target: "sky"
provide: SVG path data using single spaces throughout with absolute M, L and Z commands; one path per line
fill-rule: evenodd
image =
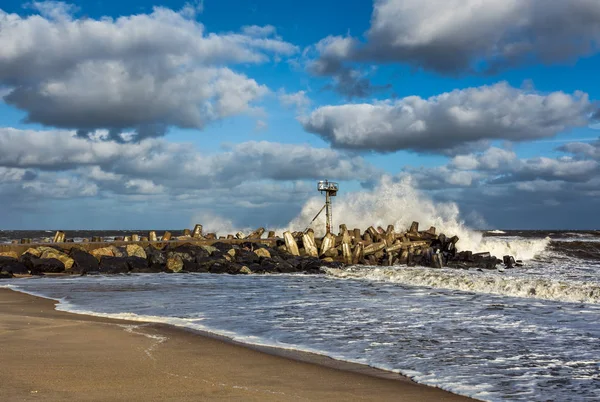
M 368 194 L 390 198 L 395 184 L 426 201 L 454 206 L 464 223 L 480 229 L 600 229 L 600 160 L 600 0 L 379 0 L 290 2 L 266 0 L 24 2 L 3 0 L 0 10 L 0 229 L 156 229 L 191 227 L 195 223 L 234 228 L 282 227 L 318 211 L 316 180 L 327 179 L 341 183 L 335 205 Z M 408 208 L 400 213 L 420 215 Z

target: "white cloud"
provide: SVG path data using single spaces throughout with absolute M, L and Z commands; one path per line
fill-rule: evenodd
M 58 127 L 89 130 L 104 128 L 116 131 L 135 129 L 140 137 L 162 135 L 169 125 L 191 128 L 202 128 L 205 124 L 233 115 L 252 111 L 254 103 L 269 91 L 266 87 L 226 66 L 242 63 L 262 63 L 276 57 L 293 55 L 298 48 L 276 37 L 257 37 L 243 33 L 207 34 L 204 26 L 185 13 L 157 7 L 151 13 L 111 18 L 91 19 L 74 19 L 65 3 L 35 3 L 41 14 L 23 17 L 0 10 L 0 84 L 11 89 L 4 101 L 27 112 L 27 121 Z
M 116 192 L 144 194 L 154 194 L 163 192 L 167 189 L 212 189 L 221 188 L 230 189 L 243 183 L 264 180 L 284 181 L 295 180 L 313 180 L 325 176 L 343 180 L 366 180 L 381 173 L 360 157 L 347 155 L 327 148 L 314 148 L 309 145 L 251 141 L 234 145 L 226 152 L 204 155 L 188 144 L 169 143 L 161 139 L 149 139 L 136 143 L 120 143 L 112 141 L 92 141 L 78 137 L 74 131 L 37 131 L 0 128 L 0 168 L 5 169 L 3 176 L 9 177 L 22 173 L 24 169 L 35 169 L 47 172 L 70 172 L 75 176 L 97 184 L 100 188 Z
M 291 108 L 295 108 L 298 113 L 301 113 L 307 110 L 307 109 L 311 104 L 312 102 L 303 89 L 299 91 L 294 93 L 286 93 L 283 89 L 278 92 L 278 98 L 280 102 L 284 107 Z
M 513 141 L 523 141 L 541 138 L 547 138 L 574 127 L 585 126 L 588 122 L 588 116 L 593 107 L 586 93 L 578 92 L 571 95 L 561 92 L 546 94 L 511 87 L 505 81 L 494 85 L 456 90 L 425 99 L 418 96 L 411 96 L 393 101 L 320 107 L 301 120 L 305 130 L 318 135 L 337 148 L 384 152 L 393 152 L 401 149 L 442 153 L 453 153 L 458 148 L 484 140 L 502 139 Z
M 366 43 L 362 44 L 355 39 L 341 36 L 324 38 L 316 47 L 321 53 L 321 60 L 333 68 L 344 61 L 366 61 L 407 63 L 419 68 L 450 74 L 499 69 L 509 66 L 538 62 L 551 63 L 568 61 L 597 52 L 600 47 L 600 3 L 594 0 L 549 1 L 539 0 L 375 0 L 370 29 L 366 33 Z
M 256 25 L 251 25 L 249 26 L 243 26 L 241 30 L 243 34 L 253 37 L 268 37 L 276 34 L 276 28 L 271 25 L 260 26 Z

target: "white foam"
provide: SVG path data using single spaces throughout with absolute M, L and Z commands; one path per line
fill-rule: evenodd
M 490 230 L 488 231 L 487 232 L 487 233 L 494 234 L 506 234 L 506 232 L 501 230 Z
M 423 268 L 393 267 L 389 268 L 375 267 L 352 267 L 343 269 L 325 268 L 326 274 L 339 278 L 361 279 L 396 283 L 413 286 L 419 286 L 481 293 L 569 302 L 600 303 L 600 284 L 592 282 L 566 281 L 555 280 L 551 278 L 533 277 L 518 277 L 492 273 L 482 273 L 466 271 Z
M 525 260 L 533 258 L 536 254 L 544 250 L 550 239 L 498 241 L 493 238 L 484 238 L 482 233 L 469 228 L 463 221 L 457 204 L 449 203 L 435 202 L 422 192 L 414 188 L 410 177 L 397 182 L 388 177 L 383 177 L 374 189 L 345 193 L 333 201 L 334 223 L 344 223 L 350 228 L 356 227 L 364 229 L 372 225 L 385 227 L 389 224 L 394 224 L 396 231 L 407 230 L 413 221 L 418 221 L 423 229 L 435 226 L 438 233 L 443 233 L 449 236 L 457 235 L 460 239 L 456 249 L 477 252 L 489 251 L 494 255 L 501 257 L 508 254 L 512 255 L 517 259 Z M 323 198 L 317 196 L 308 200 L 299 215 L 280 231 L 304 229 L 323 205 Z M 320 217 L 312 226 L 318 234 L 323 234 L 324 217 Z

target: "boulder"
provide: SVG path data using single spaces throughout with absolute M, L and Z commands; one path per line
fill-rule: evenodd
M 250 274 L 253 272 L 247 266 L 243 266 L 239 269 L 238 273 L 241 274 Z
M 162 270 L 159 266 L 158 269 L 156 266 L 150 267 L 146 258 L 135 256 L 126 257 L 127 264 L 130 272 L 137 273 L 149 273 L 162 272 Z
M 7 272 L 11 274 L 28 274 L 29 272 L 28 268 L 21 262 L 16 258 L 8 256 L 0 256 L 0 271 Z
M 271 258 L 271 255 L 269 251 L 265 248 L 259 248 L 255 250 L 254 249 L 254 253 L 259 257 L 264 258 Z
M 16 252 L 12 251 L 7 251 L 9 252 L 0 252 L 0 257 L 9 257 L 11 258 L 18 259 L 18 256 Z
M 0 279 L 9 279 L 13 277 L 13 274 L 9 273 L 11 272 L 6 272 L 0 271 Z
M 70 256 L 74 262 L 72 269 L 73 272 L 82 273 L 95 272 L 99 270 L 99 262 L 94 256 L 87 252 L 77 248 L 73 248 L 70 252 Z
M 90 250 L 90 254 L 96 258 L 99 262 L 103 257 L 113 257 L 115 256 L 112 248 L 110 247 L 106 247 L 102 248 L 98 248 L 91 251 Z
M 204 273 L 209 272 L 209 271 L 206 265 L 200 263 L 187 261 L 183 261 L 184 266 L 182 270 L 189 272 Z
M 53 258 L 35 258 L 35 257 L 30 260 L 31 264 L 30 270 L 32 274 L 51 273 L 60 273 L 65 271 L 65 265 L 60 260 Z
M 205 245 L 201 245 L 203 246 L 199 246 L 211 255 L 215 253 L 217 251 L 219 251 L 219 249 L 213 246 Z
M 101 258 L 99 266 L 99 272 L 104 273 L 110 274 L 125 273 L 129 273 L 129 266 L 128 261 L 126 257 L 117 257 L 105 256 Z
M 261 257 L 254 252 L 246 250 L 247 249 L 238 249 L 240 250 L 236 250 L 236 254 L 235 258 L 236 262 L 246 265 L 254 263 L 260 263 L 261 259 Z
M 35 248 L 29 248 L 22 254 L 26 254 L 26 253 L 39 258 L 41 255 L 42 253 L 43 252 Z
M 126 246 L 117 247 L 113 245 L 109 246 L 112 251 L 114 256 L 123 258 L 128 256 L 126 249 Z
M 210 268 L 210 272 L 213 273 L 217 274 L 228 273 L 233 273 L 236 271 L 232 272 L 233 265 L 230 263 L 224 260 L 221 261 L 215 261 L 211 264 Z
M 135 244 L 131 244 L 126 246 L 126 252 L 128 257 L 137 257 L 141 258 L 145 260 L 147 258 L 147 254 L 141 246 Z
M 183 268 L 184 266 L 182 258 L 178 255 L 174 255 L 173 257 L 167 258 L 166 267 L 169 270 L 173 272 L 179 272 L 184 269 Z
M 48 250 L 43 252 L 40 258 L 43 259 L 54 259 L 58 260 L 62 262 L 65 268 L 65 270 L 70 270 L 74 264 L 74 260 L 66 254 L 65 253 L 59 252 L 53 249 L 51 249 L 52 251 Z
M 503 262 L 507 269 L 508 268 L 512 268 L 515 266 L 516 262 L 513 256 L 507 255 L 505 256 L 503 256 Z

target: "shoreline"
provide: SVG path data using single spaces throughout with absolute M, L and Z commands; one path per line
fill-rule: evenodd
M 463 401 L 474 400 L 439 389 L 419 384 L 399 374 L 306 352 L 246 344 L 219 335 L 161 323 L 131 321 L 65 312 L 56 310 L 57 301 L 28 294 L 14 289 L 0 289 L 0 360 L 9 364 L 3 364 L 3 387 L 7 392 L 8 400 L 34 400 L 43 396 L 45 400 L 106 400 L 125 397 L 132 400 L 164 399 L 189 400 L 208 399 L 273 400 L 307 399 L 314 400 L 372 400 L 421 401 L 434 400 Z M 56 369 L 56 373 L 46 373 L 48 365 Z M 88 341 L 97 340 L 100 345 Z M 95 374 L 82 376 L 86 372 Z

